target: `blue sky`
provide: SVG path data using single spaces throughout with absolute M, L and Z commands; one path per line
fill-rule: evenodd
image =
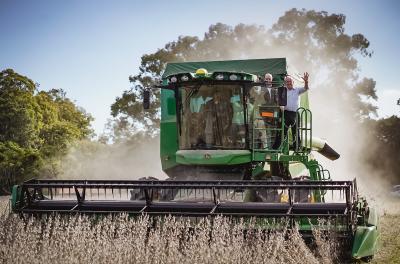
M 137 72 L 141 55 L 154 52 L 168 42 L 174 40 L 180 35 L 193 35 L 202 37 L 210 25 L 220 22 L 234 26 L 239 23 L 264 25 L 268 28 L 287 10 L 294 7 L 327 11 L 331 13 L 342 13 L 346 15 L 346 34 L 363 33 L 370 41 L 374 54 L 372 58 L 360 58 L 361 75 L 374 78 L 377 82 L 379 114 L 385 116 L 400 113 L 400 107 L 395 104 L 400 95 L 397 75 L 400 68 L 400 59 L 398 45 L 400 38 L 398 30 L 400 23 L 400 1 L 316 1 L 312 0 L 298 1 L 235 1 L 182 1 L 102 1 L 87 0 L 83 1 L 39 0 L 34 1 L 0 0 L 0 22 L 2 30 L 0 36 L 0 69 L 11 68 L 20 73 L 29 77 L 40 84 L 40 89 L 63 88 L 68 96 L 94 116 L 95 120 L 93 124 L 96 132 L 100 134 L 108 117 L 110 119 L 110 106 L 122 92 L 130 87 L 128 76 Z

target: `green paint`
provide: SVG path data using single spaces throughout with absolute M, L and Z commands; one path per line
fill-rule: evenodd
M 377 245 L 380 234 L 380 232 L 376 226 L 358 226 L 356 232 L 354 236 L 354 239 L 352 251 L 352 257 L 356 259 L 359 259 L 367 257 L 372 256 L 376 253 L 377 249 Z
M 176 152 L 178 149 L 178 141 L 176 137 L 176 132 L 177 128 L 176 123 L 172 122 L 168 122 L 166 123 L 161 123 L 160 126 L 163 133 L 161 133 L 160 138 L 160 157 L 162 165 L 162 170 L 166 170 L 173 167 L 177 165 L 176 160 Z
M 172 91 L 163 89 L 161 92 L 161 112 L 160 135 L 160 157 L 162 165 L 162 168 L 164 171 L 173 167 L 177 165 L 176 160 L 176 152 L 178 148 L 177 128 L 175 104 L 176 104 L 175 99 L 174 92 Z
M 234 165 L 247 163 L 251 162 L 251 152 L 247 150 L 181 150 L 176 153 L 176 159 L 177 163 L 185 165 Z
M 259 162 L 261 163 L 257 163 L 257 165 L 255 167 L 252 171 L 252 175 L 253 179 L 256 179 L 258 177 L 263 177 L 264 175 L 264 167 L 265 163 L 263 162 Z M 264 177 L 263 179 L 265 179 Z
M 16 185 L 14 185 L 12 189 L 11 198 L 11 208 L 14 212 L 15 211 L 19 209 L 19 203 L 21 195 L 21 190 L 20 186 Z
M 370 208 L 368 218 L 366 221 L 365 225 L 361 225 L 357 227 L 354 237 L 352 252 L 352 258 L 359 259 L 372 256 L 376 253 L 378 247 L 378 243 L 380 235 L 379 224 L 379 218 L 378 214 L 374 208 Z M 364 199 L 361 203 L 365 203 Z M 361 208 L 364 205 L 360 204 Z

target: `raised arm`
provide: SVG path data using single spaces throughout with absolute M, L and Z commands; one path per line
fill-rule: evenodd
M 302 78 L 304 82 L 304 89 L 307 90 L 309 89 L 309 83 L 308 85 L 309 76 L 308 72 L 305 72 Z

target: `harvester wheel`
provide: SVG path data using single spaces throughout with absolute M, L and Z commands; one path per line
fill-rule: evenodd
M 372 261 L 373 257 L 374 256 L 366 256 L 368 257 L 364 257 L 360 259 L 354 260 L 353 263 L 361 264 L 362 263 L 370 263 Z
M 369 256 L 361 258 L 361 262 L 362 261 L 361 263 L 367 263 L 371 262 L 373 258 L 373 256 Z

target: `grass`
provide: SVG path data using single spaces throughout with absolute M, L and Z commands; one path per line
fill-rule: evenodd
M 400 263 L 400 215 L 395 215 L 385 214 L 381 219 L 380 225 L 381 227 L 381 231 L 380 248 L 374 259 L 372 263 L 391 263 L 395 264 Z

